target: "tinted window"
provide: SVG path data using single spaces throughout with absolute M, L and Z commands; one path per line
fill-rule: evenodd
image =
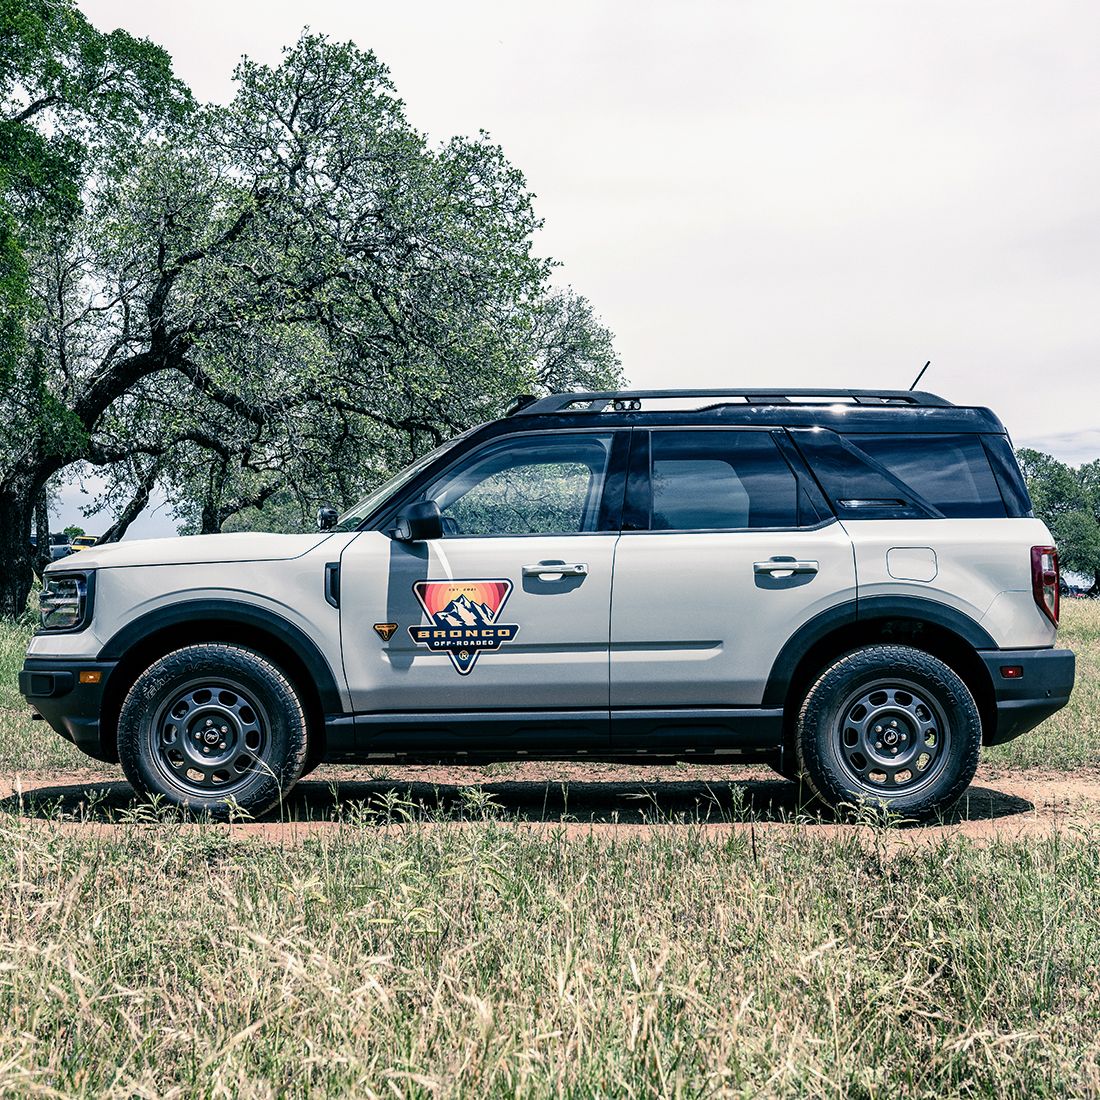
M 611 434 L 564 433 L 553 436 L 520 436 L 495 443 L 478 450 L 434 484 L 424 496 L 439 503 L 447 536 L 469 536 L 574 533 L 596 530 L 601 497 L 611 449 Z
M 788 527 L 797 525 L 797 483 L 791 470 L 768 433 L 715 430 L 709 431 L 654 431 L 651 436 L 652 530 L 713 530 L 761 527 Z
M 1033 515 L 1032 504 L 1018 463 L 1013 452 L 1011 444 L 1007 436 L 1002 434 L 986 434 L 981 437 L 1005 504 L 1007 514 L 1012 517 L 1029 517 Z
M 919 434 L 865 435 L 846 435 L 847 440 L 882 465 L 887 471 L 922 497 L 947 517 L 962 518 L 1004 517 L 1006 513 L 1004 503 L 980 437 L 973 435 Z

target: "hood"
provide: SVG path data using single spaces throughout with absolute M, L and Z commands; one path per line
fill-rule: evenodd
M 280 534 L 243 532 L 128 541 L 94 546 L 61 559 L 48 568 L 48 573 L 97 568 L 280 560 L 298 557 L 332 536 L 328 531 L 309 534 Z

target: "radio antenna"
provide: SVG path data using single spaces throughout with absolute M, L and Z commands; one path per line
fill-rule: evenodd
M 910 392 L 914 390 L 929 367 L 931 362 L 930 360 L 925 363 L 909 388 Z

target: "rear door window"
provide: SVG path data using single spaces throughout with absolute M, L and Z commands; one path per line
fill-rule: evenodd
M 651 466 L 652 506 L 651 530 L 720 530 L 798 526 L 798 485 L 794 474 L 768 432 L 719 430 L 652 431 Z

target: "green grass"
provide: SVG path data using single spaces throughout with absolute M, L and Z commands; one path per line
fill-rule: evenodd
M 1036 729 L 1007 744 L 983 751 L 983 761 L 1013 767 L 1040 767 L 1064 770 L 1100 766 L 1100 600 L 1063 600 L 1058 643 L 1075 651 L 1077 660 L 1075 686 L 1069 704 Z
M 34 627 L 28 620 L 16 623 L 0 619 L 0 775 L 8 775 L 14 772 L 46 771 L 68 771 L 99 766 L 58 735 L 44 722 L 31 722 L 29 706 L 18 691 L 17 674 L 23 663 L 26 648 Z

